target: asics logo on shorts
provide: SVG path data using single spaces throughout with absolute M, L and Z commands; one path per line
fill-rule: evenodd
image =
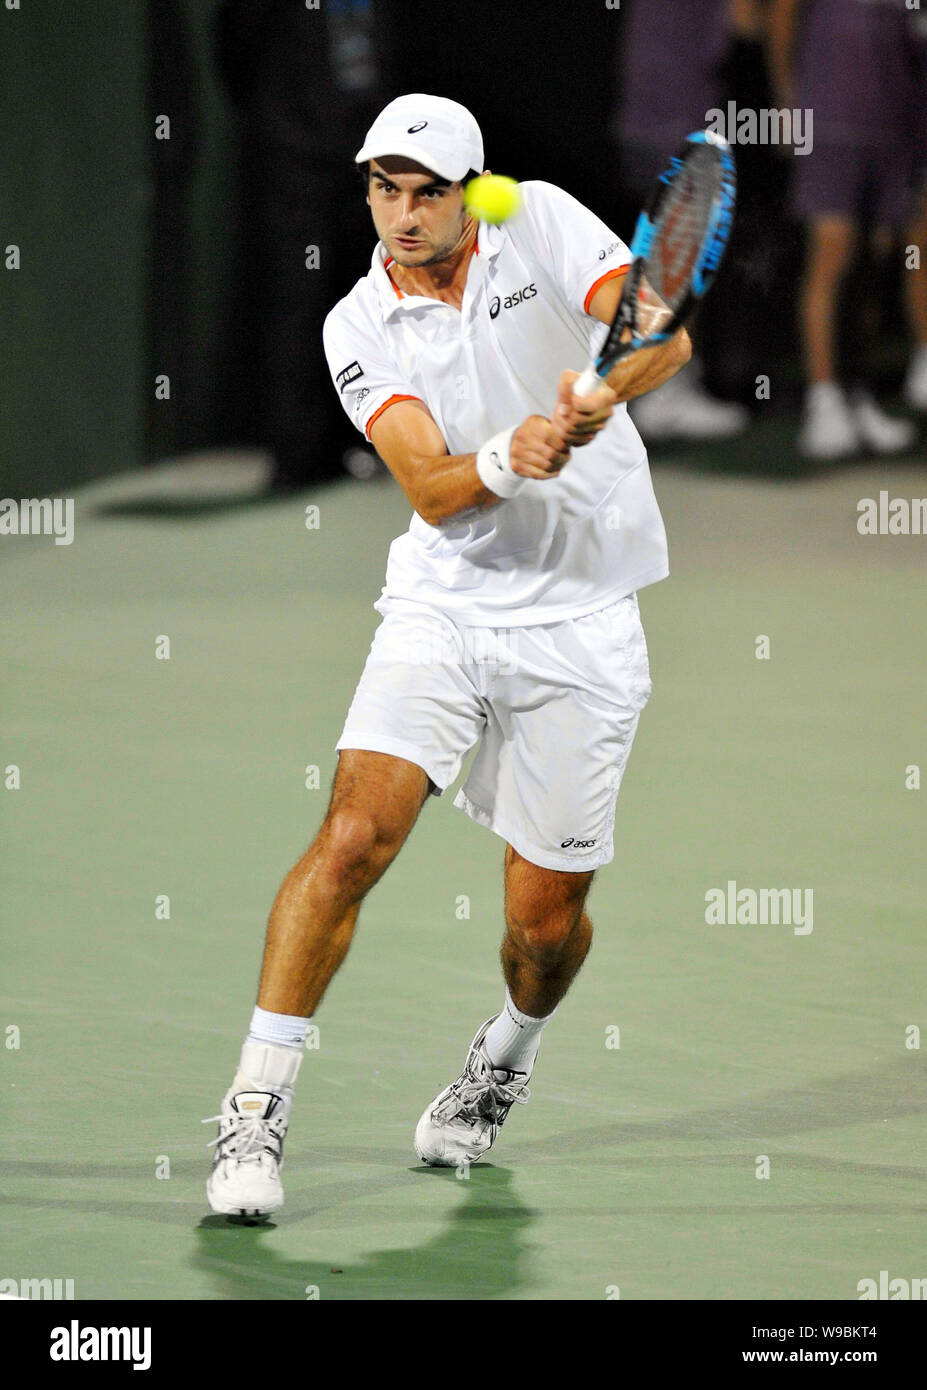
M 596 839 L 578 840 L 571 837 L 561 842 L 561 848 L 568 848 L 585 849 L 594 847 L 596 843 Z

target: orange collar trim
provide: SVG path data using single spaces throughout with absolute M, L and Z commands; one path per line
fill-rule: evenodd
M 393 278 L 389 273 L 389 268 L 393 261 L 392 257 L 389 255 L 384 263 L 384 269 L 386 272 L 389 280 L 398 298 L 401 299 L 405 297 L 403 293 L 393 279 Z

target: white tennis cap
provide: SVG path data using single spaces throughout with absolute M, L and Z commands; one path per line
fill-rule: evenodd
M 482 136 L 476 120 L 467 108 L 447 98 L 416 93 L 399 96 L 382 110 L 367 133 L 363 146 L 354 158 L 356 163 L 391 155 L 403 156 L 413 159 L 452 183 L 462 179 L 470 169 L 482 173 L 484 156 Z

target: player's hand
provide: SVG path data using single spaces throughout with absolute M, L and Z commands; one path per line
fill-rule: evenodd
M 613 409 L 618 400 L 617 394 L 604 381 L 591 395 L 580 397 L 573 396 L 573 386 L 580 374 L 574 371 L 563 371 L 558 384 L 558 400 L 551 417 L 551 422 L 557 433 L 560 446 L 568 449 L 585 445 L 601 431 L 613 413 Z
M 510 447 L 510 459 L 512 470 L 521 476 L 538 479 L 543 479 L 557 476 L 570 457 L 569 447 L 564 447 L 561 430 L 554 427 L 551 421 L 541 415 L 531 415 L 519 426 L 512 437 Z

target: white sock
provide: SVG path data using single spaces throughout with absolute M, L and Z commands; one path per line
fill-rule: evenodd
M 507 987 L 503 1011 L 490 1027 L 484 1040 L 484 1047 L 495 1068 L 530 1074 L 538 1053 L 542 1029 L 557 1010 L 542 1018 L 536 1018 L 523 1013 L 516 1008 Z
M 301 1049 L 305 1042 L 311 1019 L 271 1012 L 255 1006 L 248 1034 L 248 1040 Z

